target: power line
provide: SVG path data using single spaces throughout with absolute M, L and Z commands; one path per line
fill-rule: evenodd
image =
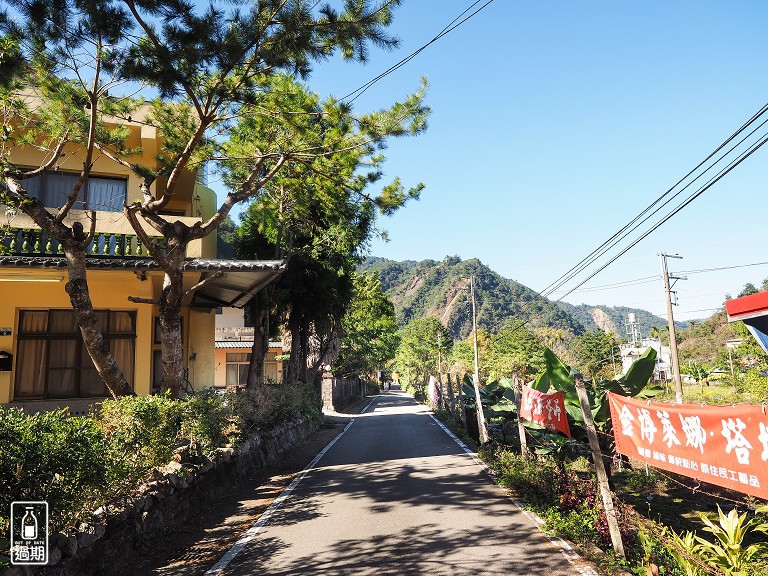
M 759 266 L 764 265 L 768 265 L 768 261 L 763 262 L 736 265 L 721 267 L 704 269 L 684 271 L 678 272 L 681 274 L 694 274 L 711 272 L 734 269 L 749 267 Z
M 628 287 L 656 282 L 659 278 L 658 274 L 653 276 L 650 276 L 633 280 L 629 280 L 615 283 L 591 287 L 572 291 L 572 293 L 580 293 L 613 289 Z M 553 292 L 549 294 L 557 294 L 560 292 Z
M 742 138 L 742 133 L 748 129 L 768 111 L 768 104 L 766 104 L 714 151 L 625 226 L 557 280 L 538 293 L 546 297 L 585 270 L 665 207 L 675 198 L 715 168 L 766 124 L 768 120 L 764 120 Z M 692 202 L 765 144 L 768 140 L 768 135 L 764 134 L 757 141 L 749 145 L 723 168 L 660 219 L 626 247 L 578 284 L 562 295 L 558 301 L 570 294 L 590 280 Z M 662 203 L 665 198 L 729 144 L 739 138 L 738 141 L 694 178 Z M 536 316 L 532 316 L 520 325 L 520 327 L 533 320 Z
M 764 120 L 755 128 L 735 144 L 683 187 L 670 196 L 672 192 L 730 143 L 740 137 L 742 133 L 768 111 L 767 103 L 753 117 L 694 168 L 620 230 L 565 274 L 542 291 L 542 295 L 548 295 L 568 282 L 582 272 L 626 238 L 686 190 L 712 170 L 730 154 L 767 123 L 768 119 Z M 687 198 L 682 204 L 673 209 L 659 225 L 681 210 L 685 206 L 711 186 L 712 180 L 710 184 Z M 632 243 L 629 248 L 635 245 L 656 228 L 654 228 Z M 721 171 L 715 181 L 720 179 L 724 175 Z M 747 157 L 753 153 L 749 152 Z M 760 143 L 757 148 L 763 145 Z
M 408 56 L 404 58 L 391 67 L 340 99 L 342 101 L 346 100 L 354 95 L 349 101 L 351 103 L 368 90 L 372 86 L 380 80 L 387 76 L 407 63 L 428 47 L 463 24 L 491 4 L 495 0 L 488 0 L 479 8 L 470 14 L 465 18 L 457 22 L 457 21 L 474 7 L 483 0 L 477 0 L 455 18 L 433 38 Z

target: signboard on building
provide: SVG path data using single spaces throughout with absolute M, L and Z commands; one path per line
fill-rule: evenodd
M 609 402 L 617 452 L 652 466 L 768 500 L 768 416 L 764 407 L 755 405 L 711 406 L 657 403 L 637 400 L 609 393 Z

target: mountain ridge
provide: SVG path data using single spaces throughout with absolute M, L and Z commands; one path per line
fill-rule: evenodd
M 462 260 L 457 256 L 448 256 L 442 260 L 396 261 L 378 257 L 368 257 L 357 268 L 362 272 L 378 271 L 383 290 L 393 302 L 399 324 L 404 325 L 414 319 L 426 316 L 435 316 L 446 326 L 453 337 L 463 339 L 471 333 L 471 309 L 469 293 L 470 276 L 475 276 L 476 309 L 478 327 L 492 333 L 514 322 L 532 328 L 549 328 L 574 334 L 602 329 L 621 338 L 625 336 L 625 326 L 629 314 L 634 313 L 642 335 L 647 335 L 653 327 L 665 327 L 667 321 L 644 310 L 620 306 L 578 305 L 551 301 L 515 280 L 504 278 L 477 259 Z

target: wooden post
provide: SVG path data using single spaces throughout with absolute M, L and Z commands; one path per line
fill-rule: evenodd
M 513 378 L 514 393 L 517 412 L 518 426 L 521 448 L 521 455 L 526 463 L 528 459 L 528 454 L 526 434 L 524 425 L 520 416 L 522 396 L 520 382 L 515 374 Z
M 456 409 L 456 402 L 452 386 L 451 375 L 449 371 L 446 376 L 447 382 L 447 393 L 449 401 L 449 407 L 451 414 L 455 415 Z
M 622 559 L 626 559 L 617 517 L 599 444 L 587 392 L 581 379 L 576 377 L 575 384 L 583 413 L 585 425 L 593 458 L 599 488 L 606 513 L 607 521 L 614 551 Z
M 476 411 L 481 444 L 485 444 L 489 442 L 489 437 L 482 406 L 481 397 L 479 386 L 479 362 L 476 313 L 476 306 L 474 288 L 474 276 L 470 276 L 470 282 L 472 309 L 473 343 L 474 341 L 474 371 L 473 380 L 476 404 Z

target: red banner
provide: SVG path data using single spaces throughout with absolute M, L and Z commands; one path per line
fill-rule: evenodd
M 665 404 L 637 400 L 608 393 L 616 447 L 620 453 L 649 465 L 768 500 L 768 417 L 763 407 L 754 405 L 714 406 Z
M 542 425 L 550 430 L 559 431 L 569 437 L 571 436 L 564 404 L 564 395 L 563 391 L 552 393 L 543 393 L 526 385 L 522 386 L 522 394 L 520 412 L 520 417 Z

